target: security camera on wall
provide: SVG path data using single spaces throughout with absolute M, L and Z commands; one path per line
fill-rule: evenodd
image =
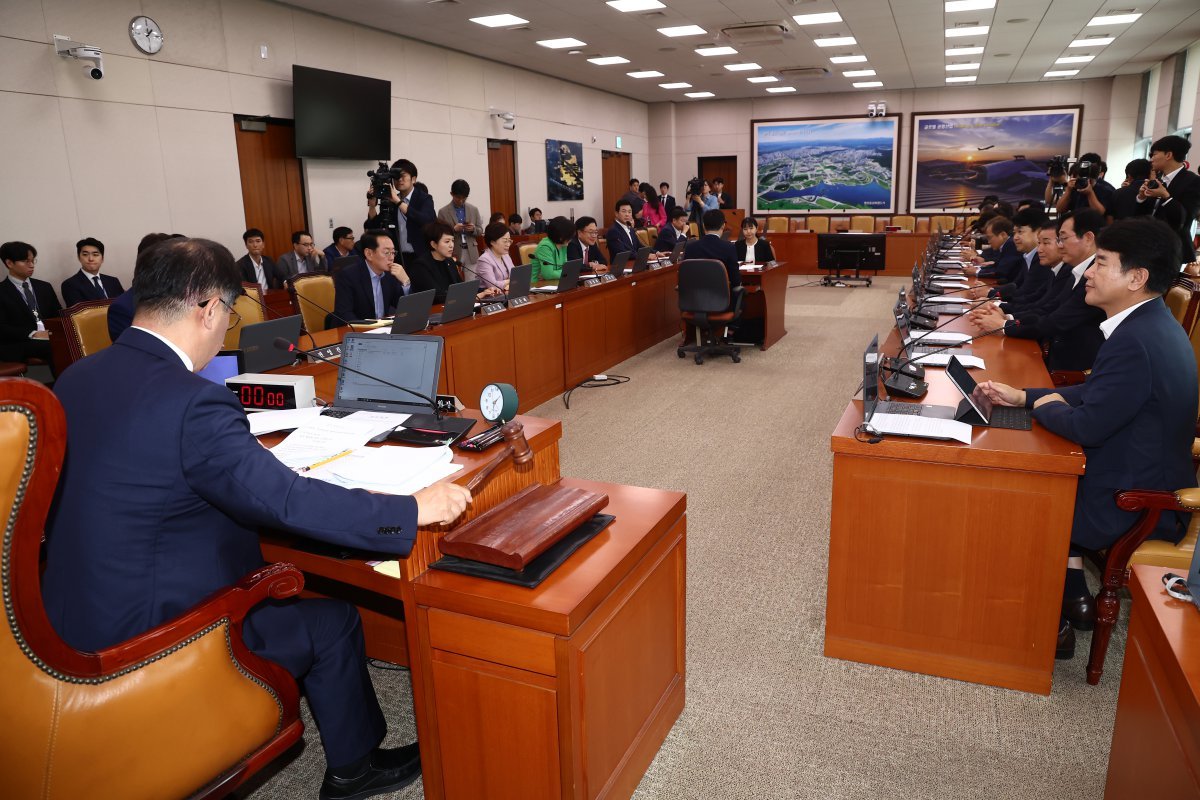
M 68 37 L 55 34 L 54 39 L 56 53 L 63 57 L 76 59 L 83 62 L 82 67 L 84 75 L 94 80 L 101 80 L 105 75 L 102 52 L 98 47 L 78 44 L 74 42 Z
M 491 116 L 502 120 L 502 127 L 506 130 L 515 130 L 516 126 L 516 120 L 514 112 L 504 111 L 498 111 L 492 108 Z
M 867 107 L 868 117 L 872 118 L 877 115 L 877 107 L 876 103 L 869 103 Z

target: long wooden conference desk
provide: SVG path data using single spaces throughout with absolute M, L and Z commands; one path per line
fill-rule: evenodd
M 1034 424 L 1031 432 L 975 427 L 971 444 L 886 436 L 876 445 L 854 437 L 863 415 L 861 399 L 849 403 L 830 440 L 834 455 L 825 650 L 828 656 L 1042 694 L 1049 694 L 1077 479 L 1084 467 L 1082 448 Z M 976 381 L 995 379 L 1017 387 L 1051 387 L 1036 341 L 990 336 L 970 344 L 974 354 L 985 359 L 987 370 L 971 370 Z M 926 368 L 929 393 L 918 402 L 956 406 L 961 397 L 940 368 Z M 881 350 L 895 355 L 900 341 L 894 328 Z M 958 319 L 944 329 L 972 333 L 967 321 Z

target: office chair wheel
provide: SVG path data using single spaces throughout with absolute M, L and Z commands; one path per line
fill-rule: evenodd
M 697 354 L 694 358 L 694 362 L 698 365 L 702 365 L 704 361 L 703 356 Z
M 735 353 L 731 356 L 733 364 L 734 363 L 740 363 L 741 359 L 739 354 Z
M 677 350 L 677 356 L 681 359 L 685 357 L 685 353 L 684 349 L 680 348 L 678 349 Z

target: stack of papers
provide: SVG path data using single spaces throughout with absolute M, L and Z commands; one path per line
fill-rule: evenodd
M 407 415 L 359 411 L 344 417 L 320 416 L 319 409 L 317 414 L 310 417 L 271 451 L 284 465 L 297 470 L 314 467 L 324 461 L 365 444 L 374 437 L 393 429 L 407 420 Z
M 912 331 L 909 338 L 904 342 L 907 344 L 913 340 L 918 340 L 925 344 L 964 344 L 971 341 L 972 337 L 965 333 L 942 331 Z
M 972 429 L 969 424 L 953 420 L 923 417 L 912 415 L 898 415 L 877 413 L 872 415 L 869 424 L 870 428 L 879 433 L 900 435 L 904 436 L 958 441 L 969 445 L 971 441 Z
M 412 448 L 396 446 L 378 447 L 358 447 L 346 455 L 305 473 L 307 477 L 319 479 L 348 488 L 359 488 L 387 494 L 410 495 L 461 470 L 463 466 L 452 463 L 453 455 L 449 447 Z

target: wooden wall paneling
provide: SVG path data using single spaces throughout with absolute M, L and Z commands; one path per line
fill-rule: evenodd
M 609 151 L 601 151 L 602 160 L 603 192 L 602 208 L 605 229 L 613 224 L 615 217 L 613 208 L 617 200 L 628 191 L 628 183 L 631 178 L 631 159 L 628 153 Z
M 486 384 L 497 381 L 518 385 L 513 338 L 508 327 L 502 324 L 492 325 L 480 325 L 476 324 L 445 339 L 445 361 L 449 374 L 448 392 L 457 396 L 469 408 L 477 408 L 479 395 Z
M 519 410 L 525 412 L 558 395 L 564 391 L 564 368 L 563 312 L 561 308 L 555 308 L 556 303 L 544 302 L 533 313 L 525 314 L 514 320 L 512 337 L 514 350 L 520 355 L 517 360 L 515 385 L 518 389 L 520 402 Z
M 273 259 L 290 249 L 292 231 L 308 228 L 300 161 L 295 155 L 293 126 L 280 121 L 269 121 L 265 131 L 244 131 L 235 117 L 234 123 L 246 224 L 246 228 L 255 227 L 264 231 L 265 253 Z
M 728 196 L 732 207 L 738 207 L 737 176 L 737 156 L 709 156 L 698 158 L 697 171 L 699 177 L 710 182 L 717 177 L 723 178 L 725 182 L 725 192 Z
M 613 365 L 630 357 L 639 351 L 637 344 L 638 335 L 645 327 L 649 321 L 635 317 L 635 295 L 642 286 L 624 287 L 624 290 L 604 292 L 604 336 L 610 353 L 608 359 Z
M 604 335 L 596 335 L 606 330 L 605 321 L 605 300 L 600 292 L 563 306 L 563 319 L 565 358 L 565 386 L 569 389 L 594 374 L 603 372 L 613 362 L 609 357 L 609 345 Z
M 488 150 L 488 170 L 490 194 L 490 214 L 500 210 L 507 216 L 517 211 L 516 186 L 515 148 L 513 141 L 489 139 L 487 144 Z

